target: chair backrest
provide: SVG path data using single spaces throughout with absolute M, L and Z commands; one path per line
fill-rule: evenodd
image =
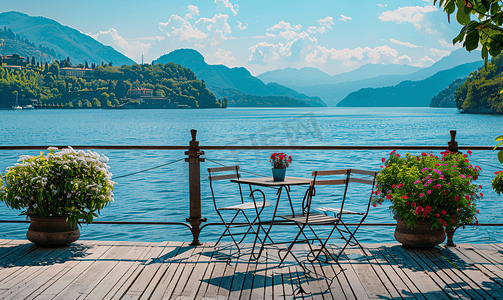
M 371 187 L 368 192 L 369 197 L 365 208 L 361 210 L 361 211 L 365 218 L 368 213 L 370 206 L 372 195 L 374 191 L 375 183 L 377 172 L 368 170 L 350 169 L 341 169 L 337 170 L 330 170 L 312 171 L 313 180 L 311 182 L 310 191 L 310 195 L 307 199 L 307 203 L 305 205 L 305 210 L 309 212 L 311 208 L 312 196 L 315 196 L 316 190 L 316 186 L 321 186 L 334 185 L 332 186 L 340 185 L 344 186 L 344 190 L 342 194 L 342 198 L 340 204 L 339 217 L 341 212 L 343 212 L 350 183 L 355 183 L 368 185 Z
M 216 209 L 217 205 L 217 202 L 215 194 L 214 185 L 213 181 L 217 181 L 226 180 L 227 184 L 229 179 L 240 179 L 241 177 L 239 171 L 239 165 L 234 166 L 218 167 L 212 168 L 208 168 L 207 170 L 209 174 L 208 178 L 209 180 L 212 196 L 214 203 Z M 241 196 L 241 203 L 245 202 L 244 201 L 240 183 L 239 185 L 238 183 L 240 198 Z

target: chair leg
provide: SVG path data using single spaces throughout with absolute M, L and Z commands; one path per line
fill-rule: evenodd
M 239 211 L 238 210 L 230 222 L 227 223 L 220 214 L 221 213 L 218 213 L 222 221 L 226 227 L 226 228 L 215 244 L 215 248 L 224 236 L 230 236 L 236 246 L 238 250 L 238 252 L 240 252 L 240 248 L 238 244 L 234 238 L 230 230 L 232 224 L 238 215 L 239 213 Z M 227 231 L 229 233 L 226 235 Z

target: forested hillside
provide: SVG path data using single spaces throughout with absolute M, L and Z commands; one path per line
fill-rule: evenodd
M 9 107 L 14 104 L 16 93 L 20 99 L 28 99 L 32 98 L 39 99 L 40 107 L 65 107 L 69 108 L 80 107 L 117 107 L 127 104 L 128 100 L 122 100 L 131 87 L 152 89 L 157 98 L 166 98 L 163 107 L 168 107 L 176 104 L 197 107 L 218 107 L 227 106 L 224 101 L 218 102 L 213 95 L 205 86 L 204 81 L 198 80 L 192 71 L 174 63 L 150 65 L 141 65 L 135 64 L 131 66 L 114 67 L 106 65 L 96 67 L 93 78 L 80 78 L 60 75 L 60 65 L 65 66 L 71 65 L 69 59 L 38 67 L 32 65 L 22 70 L 0 68 L 0 106 Z M 136 106 L 142 109 L 142 105 L 137 101 L 131 101 Z
M 503 113 L 503 73 L 503 59 L 501 55 L 494 57 L 487 67 L 471 73 L 470 74 L 464 84 L 456 90 L 455 94 L 456 98 L 456 105 L 462 112 L 471 113 Z
M 456 108 L 456 104 L 455 93 L 456 89 L 460 87 L 465 82 L 466 78 L 460 78 L 462 79 L 457 79 L 452 82 L 449 86 L 440 92 L 437 96 L 433 97 L 433 98 L 430 104 L 430 107 L 452 108 Z

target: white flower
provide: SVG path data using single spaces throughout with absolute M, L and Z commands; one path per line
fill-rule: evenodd
M 35 210 L 38 206 L 38 205 L 36 202 L 33 206 Z

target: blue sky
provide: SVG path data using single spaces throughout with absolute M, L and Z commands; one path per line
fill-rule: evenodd
M 295 0 L 190 0 L 186 1 L 158 0 L 143 1 L 121 0 L 109 1 L 83 0 L 54 0 L 40 1 L 16 0 L 2 3 L 2 11 L 17 11 L 34 16 L 44 16 L 76 29 L 115 49 L 139 63 L 144 56 L 144 62 L 150 62 L 164 54 L 180 48 L 190 48 L 198 50 L 210 64 L 222 64 L 232 67 L 245 66 L 254 76 L 270 70 L 288 68 L 316 67 L 331 75 L 353 70 L 366 63 L 386 63 L 405 64 L 424 67 L 429 66 L 460 46 L 453 46 L 451 42 L 461 28 L 454 20 L 450 25 L 444 12 L 433 6 L 432 0 L 383 1 L 367 0 L 350 1 L 326 0 L 299 1 Z

